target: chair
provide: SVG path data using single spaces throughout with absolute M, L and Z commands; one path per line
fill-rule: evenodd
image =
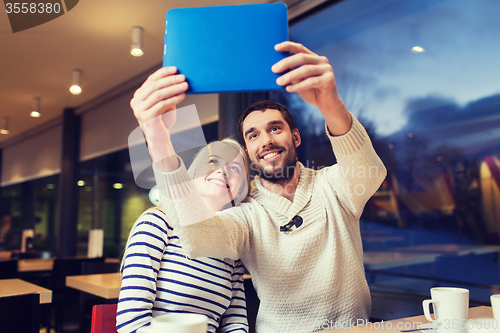
M 40 295 L 36 293 L 34 294 L 20 295 L 16 296 L 0 297 L 0 330 L 3 332 L 30 333 L 39 333 L 40 327 Z
M 113 333 L 117 332 L 116 327 L 116 320 L 117 304 L 103 304 L 99 305 L 95 305 L 92 310 L 92 314 L 91 333 Z
M 66 287 L 66 277 L 73 275 L 82 275 L 84 263 L 91 262 L 103 262 L 105 258 L 88 258 L 75 257 L 71 258 L 55 258 L 51 277 L 48 288 L 52 290 L 52 303 L 51 305 L 54 310 L 55 318 L 54 316 L 55 327 L 57 332 L 63 332 L 63 318 L 78 322 L 80 291 L 75 289 Z M 77 318 L 70 318 L 71 314 Z M 66 310 L 67 315 L 63 316 L 65 311 Z M 67 311 L 72 309 L 73 307 L 73 311 Z
M 88 327 L 90 327 L 92 314 L 93 312 L 93 307 L 103 301 L 101 297 L 82 292 L 80 298 L 80 332 L 88 332 Z M 82 271 L 83 275 L 96 274 L 115 273 L 119 271 L 120 263 L 110 263 L 94 261 L 85 261 L 83 265 Z
M 245 279 L 244 282 L 245 293 L 247 308 L 247 314 L 249 326 L 249 333 L 255 333 L 255 327 L 256 319 L 260 303 L 260 301 L 255 290 L 251 279 Z
M 10 279 L 17 278 L 18 273 L 17 275 L 18 261 L 16 260 L 7 260 L 3 261 L 0 261 L 0 279 Z

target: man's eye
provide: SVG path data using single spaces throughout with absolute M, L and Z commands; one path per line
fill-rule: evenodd
M 279 130 L 279 127 L 272 127 L 271 129 L 271 133 L 273 131 L 275 131 Z
M 252 139 L 256 138 L 257 136 L 257 134 L 251 134 L 249 138 Z

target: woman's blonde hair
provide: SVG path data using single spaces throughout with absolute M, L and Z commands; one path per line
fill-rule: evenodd
M 193 160 L 187 172 L 191 180 L 196 177 L 196 169 L 200 164 L 201 160 L 206 152 L 210 149 L 210 145 L 218 143 L 222 143 L 227 144 L 238 150 L 238 152 L 242 155 L 244 164 L 246 181 L 247 186 L 243 189 L 247 191 L 244 193 L 237 193 L 242 195 L 240 201 L 247 195 L 249 189 L 250 181 L 249 163 L 248 156 L 246 152 L 240 144 L 235 140 L 231 138 L 224 138 L 224 139 L 211 142 L 197 152 L 193 159 Z
M 238 201 L 238 203 L 242 201 L 246 196 L 248 192 L 250 182 L 248 158 L 246 151 L 242 147 L 236 140 L 230 138 L 226 138 L 221 140 L 211 142 L 197 152 L 187 172 L 190 178 L 194 179 L 196 175 L 196 171 L 197 167 L 200 163 L 204 153 L 208 150 L 210 145 L 214 144 L 219 142 L 227 144 L 237 149 L 243 158 L 246 178 L 246 187 L 241 191 L 246 191 L 246 193 L 238 193 L 241 195 Z M 130 230 L 128 238 L 125 247 L 123 251 L 123 255 L 120 266 L 120 272 L 123 272 L 124 264 L 127 253 L 128 247 L 130 243 L 133 232 L 136 226 L 141 220 L 137 219 Z M 142 214 L 149 211 L 153 212 L 157 209 L 162 210 L 161 205 L 157 207 L 152 207 L 147 210 Z

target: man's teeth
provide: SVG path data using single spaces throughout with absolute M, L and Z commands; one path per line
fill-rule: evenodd
M 272 158 L 278 155 L 280 153 L 276 152 L 272 152 L 274 153 L 270 153 L 263 156 L 264 159 L 267 159 Z

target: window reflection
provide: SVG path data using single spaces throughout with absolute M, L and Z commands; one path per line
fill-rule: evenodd
M 473 2 L 462 0 L 413 1 L 389 0 L 373 2 L 350 0 L 339 3 L 290 26 L 290 40 L 302 43 L 318 54 L 327 55 L 334 69 L 339 91 L 349 109 L 364 124 L 378 153 L 388 170 L 388 177 L 367 205 L 361 221 L 367 271 L 372 290 L 390 290 L 408 291 L 427 295 L 433 285 L 461 285 L 471 290 L 471 301 L 487 302 L 493 285 L 500 285 L 498 260 L 500 223 L 500 96 L 498 55 L 500 51 L 500 3 L 483 0 Z M 316 168 L 333 164 L 335 160 L 324 132 L 324 121 L 319 111 L 310 105 L 306 105 L 298 96 L 280 92 L 271 92 L 271 98 L 287 105 L 295 116 L 303 139 L 303 145 L 299 151 L 299 158 L 307 166 Z

